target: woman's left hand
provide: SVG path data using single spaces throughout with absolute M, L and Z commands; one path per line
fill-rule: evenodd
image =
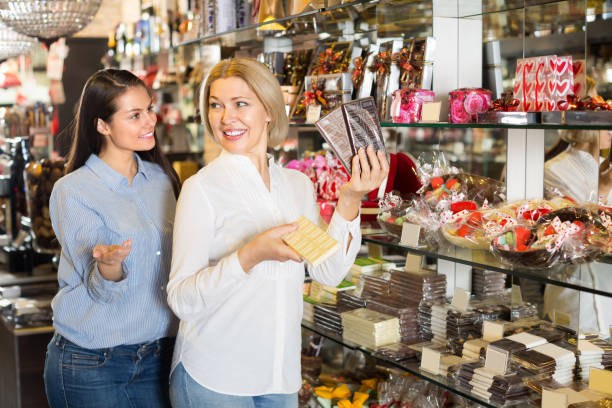
M 365 151 L 362 147 L 352 159 L 352 169 L 351 180 L 342 187 L 338 201 L 337 210 L 342 217 L 349 221 L 354 219 L 358 215 L 362 196 L 379 187 L 387 176 L 389 171 L 389 165 L 384 153 L 380 151 L 375 151 L 370 145 Z

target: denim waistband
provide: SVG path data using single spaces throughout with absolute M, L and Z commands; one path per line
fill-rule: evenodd
M 150 349 L 158 349 L 164 347 L 169 347 L 173 345 L 175 341 L 175 337 L 164 337 L 151 341 L 137 344 L 123 345 L 119 345 L 111 347 L 94 349 L 99 351 L 112 352 L 135 353 L 143 352 Z M 87 349 L 87 347 L 80 346 L 72 342 L 56 331 L 52 340 L 56 346 L 61 346 L 67 344 Z

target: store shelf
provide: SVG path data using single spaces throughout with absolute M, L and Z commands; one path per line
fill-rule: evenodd
M 454 393 L 486 407 L 497 408 L 502 406 L 488 401 L 458 386 L 454 380 L 440 375 L 435 375 L 420 369 L 419 364 L 415 359 L 399 362 L 388 359 L 374 354 L 374 351 L 358 344 L 344 340 L 341 336 L 315 326 L 312 322 L 302 321 L 303 328 L 333 341 L 345 347 L 355 350 L 359 350 L 368 355 L 369 355 L 394 367 L 407 372 L 434 384 L 444 388 Z M 525 404 L 527 401 L 520 401 L 517 405 Z M 511 406 L 507 404 L 503 407 Z
M 330 13 L 339 12 L 343 9 L 357 8 L 364 5 L 376 5 L 379 0 L 359 0 L 324 8 L 319 8 L 307 11 L 301 13 L 251 25 L 241 27 L 220 33 L 213 34 L 192 40 L 187 41 L 177 44 L 176 47 L 180 47 L 193 44 L 204 43 L 215 40 L 230 34 L 239 33 L 254 30 L 259 30 L 269 32 L 273 30 L 266 30 L 266 26 L 270 26 L 274 24 L 278 24 L 283 25 L 283 23 L 295 22 L 300 20 L 309 19 L 323 13 Z M 280 33 L 284 33 L 282 30 Z
M 593 282 L 602 282 L 604 278 L 610 274 L 612 261 L 610 257 L 605 257 L 597 263 L 578 265 L 556 265 L 547 269 L 534 270 L 515 268 L 499 262 L 488 250 L 473 250 L 450 245 L 436 249 L 428 248 L 417 248 L 401 245 L 397 238 L 384 234 L 363 235 L 363 241 L 401 250 L 410 253 L 427 256 L 459 263 L 482 269 L 501 272 L 506 274 L 539 282 L 604 296 L 612 298 L 612 291 L 603 289 Z
M 612 123 L 605 125 L 576 125 L 554 124 L 540 124 L 518 125 L 514 125 L 490 123 L 475 123 L 461 124 L 444 122 L 426 123 L 400 123 L 382 122 L 380 127 L 387 128 L 436 128 L 459 129 L 476 129 L 480 128 L 503 129 L 523 129 L 527 130 L 534 129 L 549 129 L 568 130 L 572 129 L 581 130 L 612 130 Z M 292 122 L 289 127 L 294 127 L 315 128 L 315 124 L 299 123 Z

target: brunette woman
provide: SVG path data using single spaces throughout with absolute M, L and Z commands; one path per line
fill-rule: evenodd
M 167 305 L 165 290 L 169 274 L 172 239 L 172 226 L 179 187 L 177 176 L 159 150 L 154 130 L 156 119 L 150 94 L 143 82 L 128 71 L 109 69 L 97 72 L 88 79 L 82 92 L 75 120 L 75 130 L 65 175 L 54 186 L 49 205 L 52 224 L 61 248 L 58 276 L 60 290 L 52 301 L 55 333 L 48 346 L 44 375 L 47 396 L 51 407 L 169 407 L 168 388 L 169 367 L 177 323 Z

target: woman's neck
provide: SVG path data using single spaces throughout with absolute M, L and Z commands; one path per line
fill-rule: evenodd
M 127 178 L 130 186 L 131 186 L 133 180 L 138 171 L 138 165 L 133 152 L 118 152 L 102 151 L 99 155 L 100 159 L 106 163 L 111 168 Z
M 248 154 L 247 156 L 253 164 L 257 170 L 261 177 L 267 189 L 270 190 L 270 176 L 267 153 L 266 155 L 265 151 L 263 154 Z

